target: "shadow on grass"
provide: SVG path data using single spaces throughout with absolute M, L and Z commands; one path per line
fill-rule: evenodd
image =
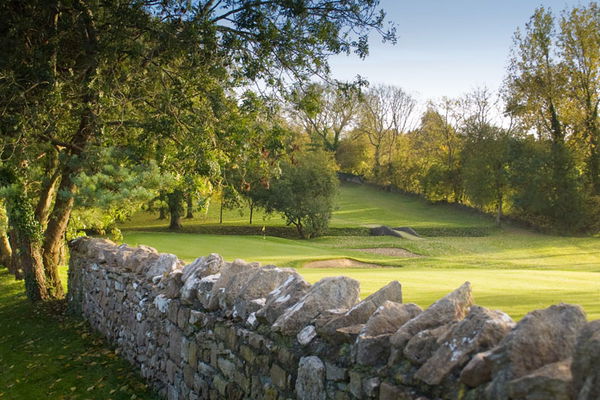
M 133 367 L 117 356 L 104 340 L 92 332 L 85 321 L 67 314 L 64 300 L 45 303 L 32 304 L 25 298 L 22 280 L 18 282 L 4 269 L 0 267 L 0 372 L 0 399 L 22 400 L 40 399 L 158 399 L 158 397 L 134 371 Z
M 181 233 L 224 235 L 264 235 L 292 239 L 298 239 L 299 235 L 295 227 L 287 226 L 238 225 L 200 224 L 185 226 L 176 232 Z M 476 227 L 450 227 L 446 228 L 432 227 L 423 227 L 418 229 L 418 233 L 422 236 L 427 237 L 481 237 L 488 236 L 493 232 L 495 228 Z M 330 227 L 323 236 L 370 236 L 370 230 L 366 227 Z M 136 232 L 134 231 L 155 232 L 174 232 L 166 226 L 162 227 L 142 227 L 124 228 L 125 231 Z

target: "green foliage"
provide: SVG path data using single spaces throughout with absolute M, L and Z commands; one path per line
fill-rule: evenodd
M 361 102 L 360 86 L 340 82 L 323 84 L 312 82 L 306 85 L 299 85 L 293 89 L 290 102 L 292 106 L 291 114 L 301 125 L 310 138 L 312 144 L 328 151 L 336 152 L 343 135 L 354 121 Z
M 330 155 L 322 151 L 310 151 L 300 154 L 297 160 L 291 160 L 283 163 L 281 176 L 273 181 L 268 192 L 268 196 L 265 201 L 265 206 L 268 211 L 277 211 L 284 215 L 288 224 L 293 224 L 302 238 L 309 238 L 319 236 L 326 231 L 333 209 L 338 186 L 338 181 L 335 169 L 335 165 Z
M 565 180 L 562 185 L 558 186 L 553 173 L 555 166 L 553 156 L 552 145 L 546 141 L 537 141 L 527 137 L 511 148 L 511 186 L 514 191 L 512 199 L 516 213 L 524 219 L 542 227 L 549 228 L 553 227 L 571 231 L 577 230 L 582 222 L 582 203 L 581 192 L 573 184 L 577 181 L 572 176 Z
M 468 132 L 467 139 L 462 154 L 462 165 L 465 193 L 468 199 L 478 207 L 484 210 L 495 210 L 497 215 L 497 221 L 499 225 L 503 212 L 503 208 L 510 191 L 510 148 L 513 143 L 509 133 L 501 129 L 487 124 L 482 125 L 473 125 Z
M 340 167 L 340 172 L 350 173 L 356 175 L 367 175 L 371 170 L 371 166 L 373 162 L 373 150 L 369 143 L 368 139 L 365 135 L 357 134 L 356 135 L 352 135 L 341 140 L 335 154 L 336 161 Z
M 43 233 L 41 225 L 35 218 L 34 211 L 23 187 L 17 184 L 13 184 L 0 189 L 0 197 L 5 200 L 8 221 L 12 229 L 17 229 L 30 243 L 40 244 L 43 238 Z
M 98 160 L 94 163 L 97 167 L 87 172 L 83 172 L 74 179 L 79 191 L 75 194 L 76 206 L 72 215 L 67 234 L 68 239 L 76 237 L 87 232 L 91 232 L 103 234 L 109 233 L 116 238 L 120 238 L 120 233 L 115 224 L 138 211 L 162 191 L 171 189 L 174 184 L 174 177 L 167 173 L 162 173 L 154 161 L 150 161 L 144 164 L 133 165 L 121 152 L 114 149 L 105 149 L 95 154 Z
M 163 173 L 185 176 L 196 175 L 218 182 L 222 180 L 224 171 L 239 155 L 238 149 L 246 144 L 234 121 L 239 119 L 234 89 L 258 82 L 280 90 L 289 76 L 304 82 L 315 74 L 328 75 L 327 56 L 334 54 L 356 52 L 363 58 L 368 52 L 368 33 L 375 30 L 385 40 L 395 40 L 394 31 L 383 27 L 384 15 L 377 2 L 356 0 L 265 1 L 165 0 L 84 1 L 8 0 L 0 3 L 0 48 L 4 49 L 0 62 L 0 155 L 3 163 L 16 172 L 29 194 L 30 209 L 40 210 L 40 226 L 47 224 L 42 257 L 45 269 L 55 279 L 59 251 L 75 206 L 107 208 L 119 219 L 151 194 L 152 188 L 142 189 L 149 181 L 139 181 L 139 187 L 123 188 L 131 180 L 121 167 L 111 171 L 96 154 L 101 148 L 118 148 L 129 165 L 148 165 L 153 159 Z M 77 190 L 76 176 L 91 194 L 96 186 L 106 186 L 107 190 L 95 199 L 84 186 L 74 202 Z M 56 197 L 50 183 L 60 181 Z M 114 186 L 103 177 L 116 177 Z M 171 212 L 179 208 L 171 200 Z M 49 161 L 56 152 L 56 164 Z M 84 220 L 82 212 L 77 222 Z

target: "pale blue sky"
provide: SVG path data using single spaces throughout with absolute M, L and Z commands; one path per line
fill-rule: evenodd
M 414 94 L 422 101 L 443 96 L 456 97 L 476 86 L 484 85 L 494 90 L 498 89 L 504 78 L 514 31 L 518 27 L 523 27 L 538 6 L 550 7 L 557 16 L 566 7 L 588 4 L 584 1 L 564 0 L 429 0 L 381 0 L 381 5 L 386 11 L 388 20 L 396 22 L 398 41 L 397 45 L 383 44 L 379 38 L 370 41 L 370 54 L 364 61 L 355 56 L 336 56 L 330 60 L 334 78 L 352 80 L 358 73 L 373 83 L 385 83 L 397 85 Z

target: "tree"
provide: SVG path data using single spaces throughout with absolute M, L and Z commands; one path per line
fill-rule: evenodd
M 388 162 L 391 158 L 393 150 L 397 141 L 398 136 L 408 130 L 411 116 L 416 106 L 416 100 L 400 88 L 389 85 L 378 85 L 368 90 L 362 101 L 358 129 L 367 136 L 374 149 L 374 164 L 373 173 L 376 180 L 381 179 L 383 174 L 382 166 L 386 154 Z
M 359 131 L 353 131 L 348 136 L 343 138 L 340 142 L 337 150 L 335 156 L 337 162 L 340 167 L 340 171 L 356 175 L 366 175 L 371 171 L 373 158 L 373 149 L 367 137 Z
M 487 124 L 481 125 L 477 123 L 470 128 L 477 131 L 467 131 L 467 137 L 463 151 L 463 159 L 462 163 L 464 186 L 466 195 L 474 204 L 483 209 L 493 206 L 496 212 L 496 224 L 500 227 L 504 212 L 506 199 L 510 186 L 510 157 L 511 137 L 508 131 Z
M 461 201 L 463 191 L 460 160 L 460 154 L 463 144 L 463 139 L 457 128 L 455 113 L 455 101 L 445 98 L 438 104 L 430 103 L 422 117 L 420 126 L 413 136 L 413 142 L 418 153 L 423 161 L 424 174 L 421 180 L 422 189 L 426 196 L 435 200 L 443 199 L 447 201 L 452 196 L 455 203 Z
M 314 142 L 328 151 L 336 152 L 343 134 L 351 125 L 354 121 L 356 113 L 359 107 L 360 95 L 359 88 L 349 84 L 329 83 L 320 84 L 314 82 L 304 86 L 300 86 L 295 89 L 292 95 L 293 114 L 296 115 L 304 129 Z
M 569 111 L 571 115 L 575 138 L 581 145 L 582 150 L 585 155 L 587 181 L 593 195 L 600 195 L 600 117 L 599 113 L 600 101 L 600 8 L 597 3 L 592 2 L 586 7 L 576 7 L 564 13 L 560 20 L 560 33 L 558 39 L 559 53 L 562 60 L 562 70 L 569 82 L 565 87 L 568 97 L 574 101 L 574 107 L 570 107 Z
M 8 229 L 8 222 L 4 205 L 0 203 L 0 265 L 1 265 L 7 268 L 13 268 L 12 257 L 12 249 L 10 245 L 7 233 Z M 9 273 L 10 272 L 14 274 L 15 272 L 9 269 Z
M 295 2 L 241 0 L 229 2 L 174 0 L 128 0 L 112 2 L 9 0 L 0 4 L 0 47 L 5 51 L 0 61 L 0 91 L 1 167 L 9 173 L 19 171 L 21 176 L 7 184 L 6 194 L 12 237 L 17 241 L 21 260 L 35 272 L 26 276 L 26 286 L 39 291 L 30 295 L 32 299 L 63 296 L 57 265 L 75 202 L 76 177 L 93 166 L 88 156 L 103 147 L 137 143 L 139 154 L 158 144 L 196 145 L 195 155 L 211 168 L 220 157 L 214 124 L 222 112 L 219 99 L 225 88 L 258 80 L 273 86 L 283 85 L 285 73 L 298 79 L 306 79 L 313 73 L 328 73 L 327 55 L 353 51 L 363 58 L 368 52 L 367 33 L 376 29 L 384 39 L 394 40 L 394 32 L 383 30 L 384 15 L 376 1 L 344 0 L 314 0 Z M 23 232 L 19 230 L 34 218 L 37 222 L 35 230 Z M 14 212 L 16 202 L 27 202 L 23 212 Z M 54 151 L 59 152 L 56 164 L 49 161 Z M 57 177 L 42 185 L 42 176 Z
M 330 155 L 322 151 L 308 151 L 303 153 L 294 161 L 283 162 L 281 176 L 271 183 L 265 202 L 265 208 L 270 212 L 276 211 L 282 213 L 288 224 L 294 225 L 302 238 L 311 238 L 323 234 L 327 228 L 333 209 L 338 186 L 338 180 L 335 170 L 335 164 Z
M 553 15 L 542 7 L 537 9 L 526 26 L 524 33 L 517 31 L 515 35 L 515 42 L 505 89 L 506 93 L 507 111 L 522 120 L 526 127 L 537 129 L 540 140 L 547 141 L 551 149 L 551 184 L 545 192 L 547 197 L 549 217 L 565 226 L 574 223 L 573 219 L 578 213 L 580 194 L 577 189 L 576 173 L 571 152 L 567 147 L 566 141 L 570 128 L 568 124 L 568 112 L 570 100 L 564 93 L 568 91 L 568 80 L 557 57 L 556 36 Z

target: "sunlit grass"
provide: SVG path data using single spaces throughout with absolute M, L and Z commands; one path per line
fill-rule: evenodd
M 467 280 L 472 282 L 477 303 L 488 307 L 501 309 L 516 318 L 522 317 L 526 312 L 560 302 L 568 302 L 583 305 L 590 318 L 600 318 L 600 239 L 596 237 L 570 237 L 545 235 L 518 228 L 491 229 L 494 223 L 490 217 L 444 205 L 431 205 L 418 198 L 385 192 L 364 186 L 343 185 L 338 201 L 338 209 L 334 214 L 331 225 L 339 227 L 369 226 L 373 225 L 410 226 L 416 228 L 489 228 L 489 235 L 481 237 L 442 236 L 413 241 L 390 237 L 354 236 L 332 236 L 309 240 L 296 240 L 266 236 L 204 235 L 161 232 L 125 232 L 125 241 L 130 244 L 146 244 L 165 252 L 171 252 L 188 261 L 212 252 L 220 253 L 227 260 L 238 258 L 269 264 L 295 267 L 312 282 L 329 275 L 348 275 L 361 281 L 363 297 L 397 278 L 403 285 L 406 301 L 412 301 L 422 306 L 426 306 Z M 348 258 L 395 268 L 371 269 L 348 268 L 338 269 L 308 269 L 301 266 L 310 261 L 336 258 Z M 355 251 L 367 247 L 400 247 L 422 256 L 418 258 L 397 258 Z M 137 223 L 147 217 L 142 215 L 131 225 L 138 227 Z M 273 215 L 275 226 L 283 222 Z M 207 223 L 215 223 L 214 219 L 207 218 Z

